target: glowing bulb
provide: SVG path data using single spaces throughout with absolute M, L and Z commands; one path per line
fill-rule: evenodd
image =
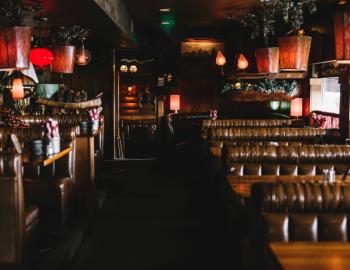
M 23 82 L 21 78 L 17 78 L 13 80 L 12 89 L 12 98 L 15 100 L 23 99 L 24 97 L 24 89 Z
M 224 66 L 226 63 L 226 59 L 222 52 L 219 49 L 216 59 L 216 65 L 220 66 Z
M 126 73 L 128 71 L 128 67 L 125 65 L 121 65 L 120 67 L 120 71 L 124 73 Z
M 91 59 L 91 53 L 86 49 L 85 49 L 83 45 L 80 49 L 78 49 L 75 60 L 76 64 L 81 65 L 86 65 L 90 63 Z
M 237 65 L 238 69 L 243 70 L 245 70 L 249 65 L 248 61 L 244 55 L 243 54 L 239 54 L 241 55 L 239 56 Z
M 131 65 L 129 70 L 130 70 L 131 73 L 136 73 L 138 69 L 136 65 Z

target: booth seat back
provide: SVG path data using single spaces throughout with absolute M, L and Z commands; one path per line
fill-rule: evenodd
M 309 241 L 313 242 L 324 241 L 338 241 L 345 242 L 349 240 L 350 234 L 349 226 L 350 202 L 350 184 L 311 183 L 307 182 L 303 183 L 260 183 L 253 186 L 252 199 L 260 214 L 264 240 L 269 242 L 272 241 L 287 242 L 294 241 Z
M 220 128 L 241 127 L 288 127 L 292 126 L 297 123 L 296 122 L 295 120 L 291 119 L 217 119 L 215 120 L 207 119 L 202 121 L 202 128 L 204 129 L 215 128 L 222 127 Z
M 24 202 L 22 176 L 21 156 L 16 154 L 1 154 L 0 155 L 0 231 L 0 269 L 4 265 L 20 264 L 22 260 L 22 249 L 25 227 Z
M 223 149 L 223 172 L 227 175 L 235 175 L 239 176 L 250 175 L 254 175 L 258 176 L 265 175 L 275 175 L 273 176 L 286 175 L 296 176 L 301 175 L 322 175 L 324 169 L 334 169 L 338 175 L 345 173 L 350 163 L 350 145 L 313 145 L 291 146 L 276 146 L 272 145 L 254 146 L 227 146 L 225 145 Z
M 273 128 L 270 127 L 266 128 L 210 128 L 208 131 L 208 140 L 211 141 L 276 141 L 297 141 L 314 142 L 319 137 L 326 135 L 326 130 L 322 129 L 314 128 L 285 128 L 277 127 Z
M 44 123 L 50 118 L 57 120 L 60 126 L 60 127 L 65 126 L 73 127 L 74 125 L 76 128 L 76 132 L 79 133 L 79 123 L 83 121 L 87 121 L 89 120 L 88 115 L 84 115 L 80 114 L 78 115 L 74 114 L 70 115 L 68 114 L 66 115 L 62 115 L 38 116 L 34 115 L 18 116 L 19 119 L 32 126 L 40 125 Z M 95 148 L 96 146 L 96 152 L 98 152 L 100 156 L 103 156 L 104 150 L 104 128 L 102 128 L 100 133 L 95 137 L 96 139 Z M 102 114 L 101 116 L 102 120 L 102 124 L 104 122 L 104 118 Z
M 66 146 L 71 146 L 72 150 L 69 154 L 62 158 L 56 161 L 55 167 L 52 167 L 48 169 L 30 165 L 24 165 L 24 177 L 36 177 L 42 175 L 53 177 L 55 176 L 64 177 L 69 177 L 73 179 L 75 175 L 76 141 L 75 142 L 76 134 L 76 126 L 70 126 L 66 127 L 60 127 L 61 149 Z M 18 128 L 0 127 L 0 143 L 4 146 L 5 142 L 10 134 L 16 134 L 23 148 L 27 146 L 31 141 L 44 138 L 44 132 L 42 126 L 35 125 L 28 128 Z

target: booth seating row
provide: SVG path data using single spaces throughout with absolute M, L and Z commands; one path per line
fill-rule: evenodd
M 322 143 L 322 136 L 326 134 L 326 131 L 322 129 L 312 128 L 212 128 L 208 130 L 208 136 L 203 141 L 203 152 L 209 164 L 213 175 L 217 175 L 221 170 L 222 164 L 222 150 L 225 143 L 228 146 L 259 146 L 268 145 L 295 146 L 307 144 Z
M 0 231 L 0 268 L 5 270 L 7 266 L 16 265 L 20 265 L 27 255 L 33 251 L 37 234 L 39 218 L 39 211 L 37 206 L 25 203 L 25 199 L 23 191 L 21 155 L 15 154 L 6 154 L 0 153 L 0 191 L 1 195 L 0 206 L 0 218 L 1 222 Z
M 214 120 L 210 119 L 202 120 L 202 125 L 201 129 L 202 137 L 205 138 L 209 129 L 216 128 L 261 128 L 282 127 L 300 127 L 300 121 L 293 119 L 218 119 Z
M 317 182 L 295 182 L 256 183 L 252 188 L 252 201 L 253 209 L 250 221 L 249 246 L 249 250 L 250 258 L 255 257 L 246 263 L 253 265 L 252 269 L 269 269 L 273 260 L 268 247 L 270 242 L 294 242 L 298 241 L 307 242 L 312 242 L 316 245 L 321 242 L 348 242 L 350 239 L 350 228 L 349 224 L 350 212 L 350 184 L 342 182 L 333 183 Z

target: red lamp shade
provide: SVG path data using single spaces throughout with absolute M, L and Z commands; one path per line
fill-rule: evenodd
M 290 114 L 292 116 L 298 117 L 303 115 L 303 99 L 301 98 L 296 98 L 291 101 Z
M 243 70 L 247 68 L 248 68 L 249 64 L 247 59 L 246 58 L 243 54 L 240 54 L 239 56 L 237 65 L 238 69 Z
M 334 19 L 334 26 L 335 42 L 336 56 L 336 60 L 350 60 L 350 11 L 346 11 L 344 12 L 340 12 L 335 14 Z
M 224 66 L 226 63 L 226 59 L 222 52 L 219 49 L 216 59 L 216 65 L 220 66 Z
M 29 68 L 29 56 L 31 44 L 31 35 L 32 31 L 31 27 L 22 26 L 16 27 L 0 27 L 0 70 L 20 70 Z
M 75 53 L 76 49 L 75 46 L 56 46 L 58 47 L 53 47 L 52 50 L 54 55 L 54 59 L 52 63 L 52 68 L 51 68 L 53 72 L 64 73 L 73 73 L 74 69 L 75 57 Z
M 180 110 L 180 95 L 170 95 L 170 110 L 176 111 Z
M 30 55 L 30 61 L 36 66 L 42 69 L 43 68 L 51 64 L 54 58 L 53 52 L 46 48 L 35 48 L 31 50 Z

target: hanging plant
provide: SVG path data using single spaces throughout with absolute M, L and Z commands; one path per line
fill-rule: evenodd
M 23 1 L 19 0 L 0 0 L 0 17 L 2 17 L 2 24 L 8 26 L 17 26 L 21 25 L 25 17 L 32 15 L 37 12 L 42 11 L 43 11 L 43 8 L 42 1 L 38 0 L 33 0 L 29 2 L 23 3 Z

